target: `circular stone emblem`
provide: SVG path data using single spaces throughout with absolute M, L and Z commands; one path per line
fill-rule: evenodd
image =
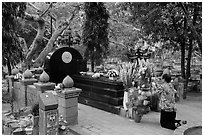
M 70 52 L 64 52 L 62 55 L 62 60 L 64 63 L 68 63 L 71 62 L 72 58 L 72 56 Z

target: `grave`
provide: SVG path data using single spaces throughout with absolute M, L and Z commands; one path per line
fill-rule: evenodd
M 84 76 L 80 75 L 80 71 L 86 72 L 87 70 L 86 61 L 84 61 L 81 55 L 78 51 L 73 48 L 67 47 L 62 47 L 51 53 L 47 57 L 45 65 L 46 66 L 45 71 L 49 74 L 50 78 L 50 81 L 56 83 L 61 83 L 64 78 L 68 75 L 74 80 L 74 87 L 82 89 L 82 91 L 79 97 L 79 102 L 88 105 L 107 111 L 112 113 L 119 114 L 120 112 L 120 106 L 122 106 L 124 89 L 123 84 L 124 83 L 120 82 L 112 81 L 107 78 L 103 77 L 104 78 L 95 79 L 90 76 Z

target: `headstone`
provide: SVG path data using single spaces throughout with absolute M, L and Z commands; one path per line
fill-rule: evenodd
M 39 99 L 39 134 L 42 135 L 57 135 L 58 127 L 58 103 L 55 98 L 53 94 L 51 93 L 41 93 Z
M 67 88 L 63 89 L 61 93 L 58 93 L 58 95 L 59 113 L 60 117 L 62 114 L 63 119 L 66 120 L 68 126 L 69 125 L 73 125 L 78 123 L 78 97 L 80 93 L 82 90 L 78 88 L 73 87 L 71 88 Z
M 50 78 L 50 81 L 56 83 L 61 83 L 63 80 L 67 75 L 71 76 L 74 74 L 79 74 L 80 71 L 86 71 L 86 62 L 84 61 L 82 56 L 76 49 L 68 47 L 63 47 L 56 49 L 54 52 L 50 53 L 47 57 L 45 61 L 45 71 L 49 74 Z

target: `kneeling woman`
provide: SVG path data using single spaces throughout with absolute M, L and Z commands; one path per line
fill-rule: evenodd
M 158 87 L 158 92 L 160 95 L 160 109 L 161 107 L 160 122 L 161 126 L 164 128 L 175 130 L 175 129 L 183 124 L 184 124 L 188 123 L 186 121 L 176 120 L 176 114 L 175 93 L 178 92 L 174 89 L 172 84 L 171 83 L 171 76 L 167 74 L 164 74 L 162 77 L 162 78 L 164 81 L 164 83 Z

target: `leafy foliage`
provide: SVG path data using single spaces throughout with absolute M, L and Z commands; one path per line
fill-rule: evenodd
M 85 23 L 83 27 L 83 32 L 82 37 L 84 46 L 88 47 L 87 48 L 85 55 L 86 57 L 90 59 L 91 57 L 93 60 L 93 56 L 97 57 L 94 59 L 98 59 L 103 56 L 107 52 L 108 42 L 108 21 L 109 15 L 103 3 L 99 2 L 88 2 L 84 4 L 85 16 Z
M 184 3 L 185 7 L 187 7 L 188 12 L 191 20 L 186 25 L 185 22 L 185 14 L 179 4 L 175 2 L 158 2 L 160 3 L 154 2 L 135 2 L 133 3 L 123 3 L 123 6 L 126 10 L 131 11 L 132 16 L 131 16 L 129 20 L 134 24 L 138 24 L 139 22 L 142 26 L 142 30 L 146 33 L 144 34 L 151 36 L 152 41 L 169 41 L 171 46 L 173 45 L 176 48 L 178 41 L 178 39 L 185 37 L 191 37 L 192 31 L 189 26 L 189 23 L 191 23 L 194 15 L 195 14 L 195 10 L 194 5 L 197 4 L 197 16 L 196 23 L 194 24 L 197 31 L 200 35 L 201 37 L 202 11 L 202 4 L 200 3 L 192 2 Z
M 145 34 L 141 28 L 141 24 L 139 23 L 132 23 L 131 20 L 132 17 L 131 10 L 128 8 L 127 3 L 109 2 L 105 3 L 105 4 L 109 12 L 110 17 L 108 23 L 109 21 L 109 42 L 110 40 L 109 48 L 110 48 L 109 52 L 109 56 L 116 57 L 116 56 L 123 60 L 123 61 L 127 61 L 128 60 L 127 55 L 130 49 L 134 49 L 137 44 L 138 46 L 138 42 L 141 38 L 142 39 L 146 41 L 149 41 L 147 34 L 146 36 Z
M 9 59 L 12 65 L 17 64 L 22 58 L 23 60 L 22 47 L 20 46 L 20 42 L 18 36 L 18 31 L 19 31 L 21 27 L 18 20 L 18 17 L 23 17 L 25 9 L 26 9 L 26 3 L 18 2 L 19 3 L 11 2 L 3 2 L 2 5 L 2 45 L 3 61 L 3 65 L 5 65 L 7 60 Z

